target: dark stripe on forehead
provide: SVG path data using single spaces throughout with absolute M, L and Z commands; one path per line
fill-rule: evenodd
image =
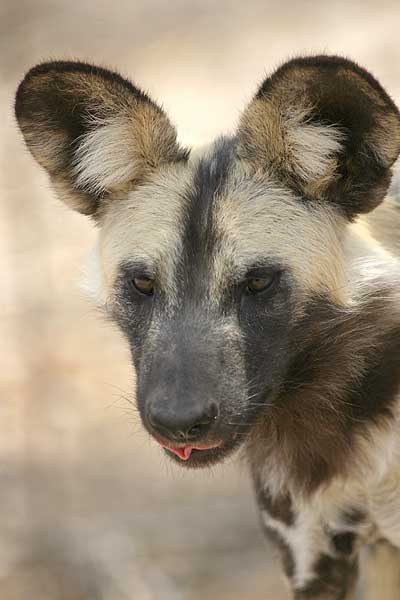
M 202 280 L 208 274 L 213 251 L 218 240 L 213 218 L 213 210 L 217 193 L 221 192 L 226 182 L 233 159 L 234 140 L 230 138 L 221 138 L 213 146 L 210 153 L 199 160 L 194 174 L 192 187 L 188 198 L 184 225 L 183 248 L 182 258 L 177 275 L 177 280 L 185 285 L 190 284 L 190 289 L 199 292 L 202 287 Z

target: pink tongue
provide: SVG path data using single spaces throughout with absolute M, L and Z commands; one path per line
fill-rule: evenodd
M 177 455 L 180 459 L 185 461 L 189 459 L 193 449 L 193 446 L 185 446 L 183 447 L 166 447 L 167 449 Z

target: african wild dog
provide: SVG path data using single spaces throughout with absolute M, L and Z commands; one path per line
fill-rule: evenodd
M 400 207 L 387 196 L 392 167 L 400 151 L 400 115 L 392 100 L 368 72 L 340 56 L 316 56 L 291 60 L 266 79 L 242 115 L 235 136 L 221 138 L 205 150 L 194 153 L 176 143 L 176 131 L 160 107 L 127 80 L 112 72 L 83 63 L 53 62 L 36 66 L 26 75 L 17 92 L 16 115 L 29 150 L 49 174 L 56 193 L 73 208 L 94 218 L 100 229 L 92 286 L 98 302 L 116 321 L 128 338 L 137 375 L 137 401 L 143 424 L 173 460 L 194 468 L 216 463 L 241 446 L 251 467 L 264 528 L 281 551 L 285 572 L 295 599 L 340 600 L 354 594 L 361 545 L 368 545 L 364 574 L 370 599 L 400 598 L 400 413 L 399 409 L 400 291 Z

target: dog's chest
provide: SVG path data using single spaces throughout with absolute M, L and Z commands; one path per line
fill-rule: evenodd
M 369 475 L 343 480 L 337 479 L 328 486 L 307 498 L 300 496 L 284 487 L 282 476 L 275 480 L 272 472 L 266 473 L 256 481 L 257 496 L 263 522 L 266 528 L 278 533 L 291 548 L 299 555 L 330 554 L 335 551 L 335 544 L 340 544 L 351 539 L 355 546 L 373 543 L 383 537 L 400 548 L 400 461 L 394 463 L 383 475 L 376 463 Z

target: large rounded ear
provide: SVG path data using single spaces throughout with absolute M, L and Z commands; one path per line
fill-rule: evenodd
M 176 140 L 176 131 L 160 107 L 145 94 L 119 75 L 101 68 L 78 62 L 52 62 L 36 66 L 28 72 L 17 91 L 15 107 L 16 116 L 27 145 L 34 157 L 49 173 L 53 186 L 64 201 L 78 211 L 96 216 L 105 198 L 116 191 L 125 190 L 143 180 L 152 172 L 164 164 L 186 160 L 187 152 L 179 147 Z
M 379 83 L 366 71 L 351 61 L 335 56 L 316 56 L 291 60 L 279 68 L 271 77 L 267 78 L 241 117 L 238 134 L 238 155 L 252 170 L 264 172 L 295 189 L 302 197 L 332 203 L 350 218 L 373 209 L 383 200 L 391 179 L 391 168 L 400 151 L 400 118 L 398 109 Z

